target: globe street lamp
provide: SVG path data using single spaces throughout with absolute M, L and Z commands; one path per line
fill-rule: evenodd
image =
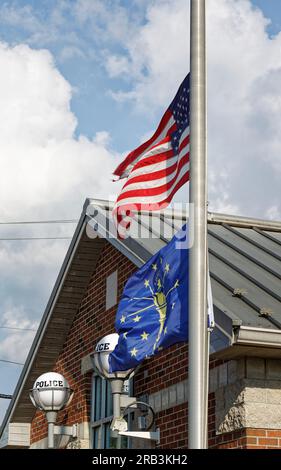
M 109 370 L 109 354 L 113 352 L 118 342 L 119 335 L 117 333 L 113 333 L 105 336 L 97 343 L 94 353 L 92 355 L 93 364 L 95 369 L 100 376 L 109 380 L 111 384 L 111 390 L 113 397 L 113 419 L 119 419 L 121 415 L 121 404 L 120 399 L 122 392 L 125 380 L 129 378 L 130 375 L 133 375 L 135 369 L 130 369 L 126 371 L 120 371 L 112 373 Z
M 135 369 L 129 369 L 125 371 L 117 371 L 113 373 L 110 372 L 109 363 L 109 356 L 114 350 L 117 345 L 119 336 L 117 333 L 107 335 L 100 340 L 97 344 L 94 351 L 91 356 L 94 368 L 99 375 L 104 378 L 109 380 L 111 384 L 111 390 L 113 397 L 113 420 L 111 425 L 112 435 L 113 436 L 118 438 L 117 447 L 120 447 L 120 439 L 121 435 L 129 437 L 134 437 L 152 440 L 159 442 L 160 436 L 160 431 L 153 432 L 133 431 L 128 431 L 128 425 L 124 418 L 124 412 L 130 408 L 136 408 L 140 403 L 152 410 L 153 420 L 151 427 L 154 423 L 155 414 L 151 406 L 139 401 L 134 397 L 129 397 L 121 393 L 124 389 L 124 382 L 135 374 Z M 122 408 L 123 413 L 120 412 Z
M 76 425 L 72 426 L 55 426 L 58 411 L 63 409 L 70 404 L 73 396 L 73 391 L 69 386 L 68 382 L 61 374 L 54 372 L 49 372 L 41 375 L 35 382 L 33 388 L 30 392 L 30 398 L 34 406 L 41 411 L 45 412 L 48 423 L 48 448 L 54 448 L 54 434 L 66 434 L 75 437 L 77 436 L 77 432 Z

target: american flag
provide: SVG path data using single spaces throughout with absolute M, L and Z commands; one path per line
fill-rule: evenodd
M 127 179 L 114 205 L 113 213 L 119 223 L 128 212 L 146 210 L 150 211 L 162 209 L 168 205 L 179 188 L 189 180 L 189 131 L 190 87 L 190 74 L 188 74 L 180 86 L 174 99 L 164 114 L 156 131 L 150 139 L 128 154 L 124 161 L 115 169 L 114 176 Z

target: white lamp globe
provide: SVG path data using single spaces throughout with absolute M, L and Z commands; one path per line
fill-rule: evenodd
M 71 390 L 67 381 L 61 374 L 54 372 L 49 372 L 41 375 L 35 382 L 32 390 L 30 396 L 32 403 L 38 408 L 43 411 L 57 411 L 61 410 L 67 406 L 70 402 L 73 395 L 73 391 Z
M 103 377 L 109 379 L 126 379 L 130 375 L 131 375 L 134 369 L 130 369 L 126 371 L 120 371 L 112 373 L 109 372 L 109 353 L 113 352 L 118 342 L 119 335 L 117 333 L 113 333 L 105 336 L 101 339 L 100 339 L 95 348 L 95 350 L 92 356 L 93 360 L 93 364 L 96 371 Z

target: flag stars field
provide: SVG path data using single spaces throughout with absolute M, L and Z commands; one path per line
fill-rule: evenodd
M 130 352 L 132 357 L 136 357 L 136 355 L 138 351 L 136 348 L 133 348 Z
M 187 340 L 188 326 L 188 275 L 188 250 L 179 250 L 175 248 L 178 241 L 185 238 L 186 227 L 184 226 L 182 231 L 174 236 L 172 240 L 166 245 L 136 273 L 127 281 L 118 309 L 115 323 L 117 331 L 121 336 L 115 349 L 109 356 L 111 371 L 127 370 L 139 364 L 146 358 L 152 356 L 173 344 Z M 120 323 L 125 319 L 124 324 Z
M 120 323 L 125 323 L 126 318 L 123 314 L 120 320 Z
M 167 274 L 170 270 L 170 265 L 167 263 L 166 263 L 165 267 L 165 271 Z
M 142 340 L 148 340 L 148 338 L 149 334 L 144 331 L 141 335 Z

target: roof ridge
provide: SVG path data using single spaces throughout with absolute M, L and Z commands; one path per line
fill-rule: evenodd
M 281 221 L 275 221 L 251 217 L 242 216 L 212 212 L 208 212 L 208 222 L 214 224 L 227 224 L 238 227 L 245 228 L 259 228 L 263 230 L 276 231 L 281 231 Z M 157 214 L 164 214 L 168 218 L 181 219 L 188 213 L 180 210 L 176 207 L 174 208 L 168 208 L 160 210 Z M 101 206 L 105 209 L 112 210 L 114 203 L 113 201 L 104 200 L 100 199 L 92 199 L 87 199 L 87 204 L 92 204 L 97 206 Z M 153 213 L 148 211 L 144 211 L 141 213 L 153 216 Z
M 281 231 L 281 221 L 274 221 L 256 218 L 247 217 L 243 216 L 231 215 L 209 212 L 208 213 L 208 222 L 216 224 L 227 224 L 243 228 L 259 228 L 263 230 L 276 231 Z

